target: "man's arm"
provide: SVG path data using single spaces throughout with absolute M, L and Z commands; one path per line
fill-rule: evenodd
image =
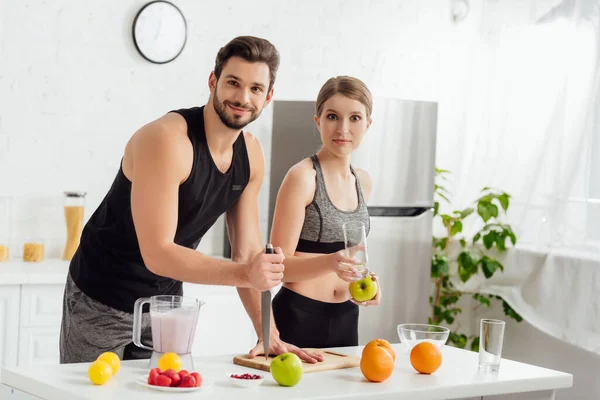
M 257 287 L 262 290 L 270 288 L 278 284 L 280 280 L 272 279 L 271 263 L 260 260 L 249 267 L 245 264 L 216 259 L 205 255 L 195 250 L 178 245 L 174 241 L 178 220 L 178 199 L 179 185 L 187 179 L 191 170 L 193 149 L 187 135 L 187 125 L 182 117 L 176 114 L 169 114 L 141 128 L 133 137 L 127 146 L 123 163 L 124 172 L 132 183 L 131 192 L 132 215 L 142 257 L 147 268 L 156 274 L 185 282 L 243 287 Z
M 250 133 L 244 133 L 249 155 L 251 171 L 250 180 L 239 200 L 233 208 L 227 212 L 227 229 L 232 250 L 232 261 L 245 263 L 263 250 L 259 225 L 258 195 L 264 176 L 264 157 L 260 143 Z M 260 291 L 252 288 L 239 287 L 238 293 L 247 313 L 251 320 L 259 340 L 257 346 L 249 354 L 254 357 L 262 347 L 262 329 Z M 271 333 L 270 350 L 275 354 L 291 351 L 297 354 L 303 359 L 309 362 L 315 362 L 321 360 L 320 356 L 311 355 L 293 346 L 281 341 L 271 311 L 270 329 Z M 282 262 L 281 250 L 276 248 L 277 255 Z M 280 279 L 284 278 L 282 273 Z
M 244 133 L 249 156 L 251 173 L 249 182 L 234 207 L 226 212 L 226 218 L 227 230 L 232 251 L 232 262 L 247 263 L 263 250 L 259 226 L 258 197 L 264 174 L 264 156 L 259 142 L 249 133 Z M 261 336 L 261 329 L 260 292 L 256 289 L 244 287 L 238 287 L 238 294 L 254 326 L 257 335 Z

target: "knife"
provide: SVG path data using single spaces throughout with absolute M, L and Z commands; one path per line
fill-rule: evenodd
M 270 322 L 271 300 L 271 294 L 270 290 L 266 290 L 261 293 L 261 310 L 262 332 L 265 360 L 268 360 L 270 339 Z M 274 250 L 272 244 L 267 244 L 265 252 L 267 254 L 274 254 Z

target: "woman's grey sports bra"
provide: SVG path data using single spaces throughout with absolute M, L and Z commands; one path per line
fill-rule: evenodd
M 337 208 L 332 202 L 327 192 L 321 167 L 317 155 L 310 156 L 316 173 L 316 187 L 313 201 L 305 208 L 305 218 L 296 251 L 310 253 L 323 253 L 327 254 L 336 252 L 344 248 L 343 224 L 350 221 L 360 221 L 364 223 L 368 235 L 370 227 L 369 213 L 362 192 L 359 180 L 352 166 L 350 166 L 351 171 L 355 178 L 358 198 L 358 207 L 352 211 L 344 211 Z

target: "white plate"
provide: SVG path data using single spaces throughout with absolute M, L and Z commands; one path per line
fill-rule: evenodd
M 201 386 L 197 387 L 167 387 L 163 386 L 151 385 L 147 383 L 147 377 L 141 377 L 137 379 L 136 378 L 135 382 L 142 386 L 159 391 L 176 393 L 177 392 L 189 392 L 201 390 L 206 389 L 212 385 L 208 382 L 202 382 Z

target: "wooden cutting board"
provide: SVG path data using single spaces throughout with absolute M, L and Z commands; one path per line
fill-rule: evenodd
M 339 369 L 358 367 L 360 364 L 360 357 L 318 349 L 305 348 L 304 350 L 309 352 L 323 354 L 324 360 L 315 364 L 307 363 L 303 361 L 303 372 L 306 373 L 316 372 Z M 260 355 L 252 359 L 248 359 L 247 354 L 235 356 L 233 360 L 234 364 L 270 372 L 270 363 L 275 356 L 270 356 L 266 361 L 264 356 Z

